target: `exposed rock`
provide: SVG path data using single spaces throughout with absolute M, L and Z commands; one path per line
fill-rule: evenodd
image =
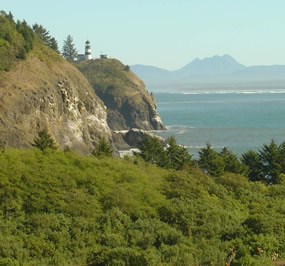
M 119 155 L 122 159 L 123 158 L 127 156 L 131 157 L 141 153 L 141 150 L 140 150 L 136 148 L 130 148 L 132 149 L 124 150 L 119 150 L 118 153 L 119 151 Z
M 140 79 L 118 60 L 112 59 L 98 59 L 81 62 L 77 65 L 81 72 L 88 78 L 96 93 L 103 101 L 107 108 L 108 118 L 108 124 L 111 129 L 116 130 L 123 130 L 133 128 L 137 128 L 145 130 L 157 130 L 164 129 L 162 121 L 156 110 L 156 104 L 151 94 L 146 89 L 145 85 Z
M 136 129 L 131 129 L 124 135 L 124 139 L 127 144 L 132 147 L 139 147 L 139 146 L 144 140 L 146 135 L 150 134 L 144 131 Z
M 131 146 L 127 144 L 124 138 L 124 137 L 126 133 L 127 132 L 121 131 L 113 131 L 112 134 L 113 146 L 114 144 L 115 149 L 120 150 L 127 150 L 131 149 Z
M 111 132 L 108 126 L 106 108 L 102 102 L 95 94 L 85 77 L 74 67 L 62 59 L 56 54 L 50 51 L 52 58 L 50 63 L 42 59 L 41 48 L 30 54 L 28 59 L 17 64 L 16 68 L 1 76 L 0 85 L 0 139 L 3 145 L 14 147 L 29 147 L 40 130 L 47 129 L 61 149 L 67 147 L 87 154 L 93 148 L 99 137 L 103 137 L 111 138 Z
M 118 149 L 121 153 L 126 151 L 129 150 L 135 149 L 136 152 L 138 148 L 139 148 L 141 143 L 143 142 L 146 137 L 150 135 L 150 136 L 158 138 L 162 142 L 166 145 L 165 141 L 162 137 L 154 135 L 150 131 L 146 131 L 138 129 L 129 129 L 131 130 L 114 131 L 112 135 L 113 135 L 113 138 L 116 149 Z

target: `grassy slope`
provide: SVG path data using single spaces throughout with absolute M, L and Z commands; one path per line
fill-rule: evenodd
M 112 86 L 113 88 L 112 92 L 116 95 L 120 97 L 132 97 L 141 93 L 142 94 L 147 97 L 149 97 L 149 95 L 145 89 L 142 81 L 137 78 L 133 72 L 126 70 L 126 66 L 119 61 L 115 59 L 95 59 L 97 60 L 85 61 L 81 62 L 77 65 L 80 70 L 87 76 L 91 83 L 95 85 L 95 90 L 102 93 L 105 93 L 109 86 Z
M 2 233 L 0 237 L 0 265 L 14 265 L 18 262 L 28 265 L 65 265 L 69 264 L 121 265 L 223 265 L 230 247 L 239 248 L 234 265 L 271 265 L 266 258 L 277 252 L 282 256 L 285 251 L 284 184 L 269 187 L 256 183 L 250 183 L 240 176 L 230 175 L 214 180 L 193 169 L 186 172 L 170 172 L 134 159 L 125 160 L 109 158 L 101 159 L 90 157 L 82 157 L 73 153 L 51 152 L 42 153 L 36 150 L 8 150 L 0 153 L 0 227 Z M 258 248 L 263 250 L 262 255 L 257 253 Z
M 157 115 L 155 102 L 151 94 L 146 89 L 144 84 L 134 73 L 129 70 L 129 67 L 124 65 L 119 61 L 115 59 L 97 59 L 78 63 L 77 66 L 82 73 L 86 76 L 96 93 L 103 101 L 107 107 L 109 125 L 113 130 L 124 129 L 135 127 L 148 130 L 153 129 L 162 129 L 164 126 L 156 121 Z
M 46 46 L 42 45 L 38 40 L 35 40 L 34 47 L 32 51 L 28 55 L 26 60 L 22 61 L 18 61 L 14 66 L 12 70 L 4 74 L 2 78 L 2 86 L 8 89 L 14 86 L 18 86 L 25 90 L 34 90 L 36 89 L 41 90 L 43 86 L 48 87 L 53 87 L 57 84 L 54 84 L 56 78 L 63 77 L 74 78 L 76 82 L 83 83 L 86 87 L 87 82 L 75 67 L 74 67 L 65 60 L 57 53 L 51 49 Z M 82 79 L 78 78 L 82 77 Z

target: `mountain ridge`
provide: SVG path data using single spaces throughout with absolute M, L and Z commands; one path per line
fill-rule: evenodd
M 207 57 L 203 59 L 197 58 L 192 61 L 188 64 L 187 64 L 183 67 L 175 71 L 177 73 L 181 72 L 185 72 L 191 75 L 195 74 L 202 75 L 211 75 L 218 74 L 233 73 L 233 72 L 241 70 L 245 68 L 245 66 L 237 62 L 234 58 L 229 55 L 225 54 L 226 55 L 220 56 L 216 55 L 212 57 Z
M 139 69 L 136 64 L 130 68 L 140 77 L 145 81 L 150 90 L 155 91 L 159 91 L 180 90 L 183 88 L 187 88 L 191 89 L 204 87 L 209 88 L 215 88 L 221 86 L 246 87 L 260 87 L 260 82 L 264 82 L 270 87 L 276 87 L 285 86 L 285 65 L 274 65 L 246 66 L 241 64 L 229 55 L 225 54 L 226 55 L 209 57 L 202 59 L 197 58 L 177 70 L 169 71 L 162 68 L 155 68 L 153 66 L 146 66 L 140 65 Z M 151 72 L 154 68 L 155 72 Z

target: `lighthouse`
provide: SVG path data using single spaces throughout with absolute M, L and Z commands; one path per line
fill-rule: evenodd
M 89 60 L 92 59 L 91 48 L 90 42 L 87 40 L 85 44 L 85 60 Z

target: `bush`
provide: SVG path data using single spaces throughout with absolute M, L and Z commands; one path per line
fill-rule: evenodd
M 56 145 L 53 139 L 49 133 L 45 130 L 38 132 L 38 138 L 35 139 L 33 144 L 31 145 L 41 150 L 42 151 L 47 150 L 45 149 L 49 149 L 56 150 L 57 149 Z

